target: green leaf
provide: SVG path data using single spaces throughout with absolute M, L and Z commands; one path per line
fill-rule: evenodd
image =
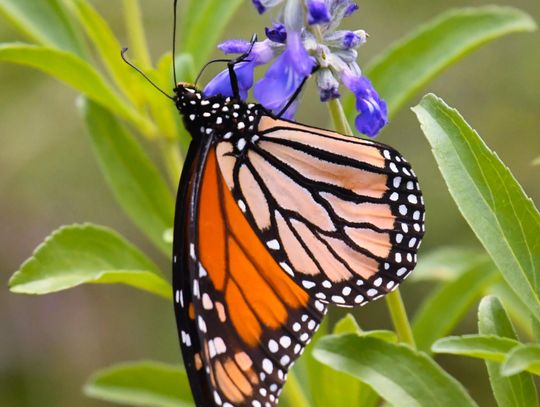
M 537 166 L 540 165 L 540 157 L 538 157 L 534 160 L 533 160 L 532 164 L 533 166 Z
M 501 372 L 503 376 L 511 376 L 520 373 L 524 371 L 528 371 L 536 375 L 540 375 L 540 344 L 525 344 L 527 345 L 522 345 L 515 348 L 508 354 L 507 358 L 501 367 Z
M 151 67 L 151 57 L 148 48 L 145 32 L 142 11 L 138 0 L 123 0 L 124 15 L 124 19 L 129 40 L 129 46 L 132 50 L 136 61 L 143 69 L 147 69 Z
M 348 313 L 348 314 L 336 323 L 334 327 L 333 332 L 335 334 L 356 333 L 360 333 L 361 329 L 356 320 L 352 314 Z
M 90 397 L 110 402 L 136 406 L 171 407 L 193 407 L 193 402 L 187 376 L 184 370 L 173 365 L 152 361 L 142 361 L 119 364 L 97 372 L 88 380 L 84 387 L 85 394 Z
M 530 319 L 535 317 L 529 313 L 524 311 L 527 307 L 522 300 L 516 294 L 504 280 L 502 280 L 489 288 L 488 293 L 489 294 L 497 297 L 504 307 L 504 309 L 512 323 L 516 328 L 518 332 L 524 334 L 525 337 L 533 339 L 534 335 L 530 323 Z
M 540 216 L 532 201 L 528 198 L 509 170 L 485 144 L 475 131 L 468 125 L 456 110 L 449 107 L 440 99 L 433 95 L 427 95 L 414 110 L 417 115 L 423 130 L 432 147 L 433 152 L 449 190 L 459 209 L 512 289 L 518 294 L 536 317 L 540 319 L 539 281 L 537 277 L 540 272 Z
M 200 0 L 192 2 L 183 21 L 187 21 L 181 36 L 183 43 L 182 52 L 193 55 L 195 66 L 202 66 L 207 60 L 217 41 L 221 38 L 223 31 L 239 6 L 243 3 L 243 0 Z
M 11 292 L 29 294 L 46 294 L 75 287 L 85 283 L 118 283 L 127 285 L 159 295 L 165 298 L 171 299 L 172 287 L 161 275 L 156 265 L 135 247 L 114 231 L 104 227 L 88 224 L 66 226 L 62 227 L 54 232 L 37 248 L 33 254 L 10 279 L 9 284 Z
M 332 368 L 320 363 L 319 361 L 313 360 L 312 368 L 317 380 L 313 382 L 311 392 L 313 396 L 313 405 L 323 407 L 329 406 L 342 407 L 347 407 L 356 405 L 364 407 L 375 406 L 380 397 L 367 385 L 360 382 L 346 373 L 337 372 Z M 363 332 L 360 328 L 352 314 L 348 314 L 343 318 L 337 322 L 333 330 L 333 334 L 347 334 L 351 333 L 359 335 L 371 336 L 374 331 Z M 377 336 L 381 334 L 378 330 L 373 336 Z
M 0 45 L 0 62 L 7 62 L 25 65 L 38 69 L 66 83 L 96 102 L 101 104 L 122 117 L 131 121 L 145 132 L 152 132 L 153 125 L 145 118 L 123 101 L 111 88 L 91 65 L 75 55 L 64 51 L 21 43 L 5 43 Z
M 436 341 L 432 346 L 432 352 L 437 353 L 459 355 L 465 356 L 498 362 L 502 362 L 506 358 L 506 353 L 519 344 L 518 340 L 491 335 L 465 335 L 461 336 L 455 336 L 443 338 Z
M 490 381 L 493 392 L 499 407 L 507 407 L 538 406 L 538 399 L 535 385 L 531 375 L 524 373 L 507 378 L 501 375 L 499 363 L 486 361 Z M 489 296 L 482 299 L 479 307 L 478 316 L 478 324 L 480 334 L 487 335 L 495 335 L 508 338 L 512 340 L 518 340 L 513 327 L 500 301 L 495 296 Z
M 74 12 L 73 14 L 77 17 L 99 54 L 105 66 L 116 84 L 130 100 L 140 106 L 144 105 L 140 89 L 142 82 L 140 75 L 136 72 L 123 61 L 120 55 L 122 47 L 109 25 L 97 11 L 85 0 L 70 0 L 69 4 Z M 143 86 L 149 86 L 145 81 Z
M 500 277 L 492 263 L 484 260 L 484 262 L 474 266 L 460 275 L 453 281 L 445 283 L 425 300 L 416 314 L 413 323 L 413 332 L 418 349 L 429 352 L 432 344 L 436 340 L 450 333 L 476 301 L 483 295 L 485 290 Z
M 489 257 L 486 254 L 477 250 L 459 247 L 443 247 L 431 251 L 423 255 L 420 259 L 411 277 L 414 282 L 425 281 L 450 281 L 454 280 L 466 271 L 470 270 L 470 268 L 483 262 Z
M 391 116 L 435 76 L 447 67 L 486 42 L 511 33 L 534 30 L 536 26 L 531 17 L 519 10 L 508 7 L 487 6 L 483 7 L 458 9 L 443 13 L 432 21 L 406 36 L 375 59 L 365 71 L 366 76 L 372 81 L 375 88 L 386 101 Z M 346 104 L 347 117 L 354 117 L 354 101 L 350 97 Z
M 99 163 L 107 181 L 118 201 L 133 221 L 165 254 L 170 255 L 171 251 L 170 244 L 163 240 L 163 235 L 173 225 L 174 210 L 172 193 L 163 179 L 158 170 L 132 134 L 109 112 L 97 104 L 83 99 L 79 105 L 91 137 Z
M 333 368 L 351 375 L 370 385 L 378 394 L 391 404 L 402 407 L 435 406 L 458 406 L 463 407 L 476 405 L 460 384 L 443 370 L 431 359 L 421 352 L 417 352 L 404 345 L 392 344 L 375 338 L 361 337 L 354 335 L 344 335 L 340 336 L 328 336 L 320 340 L 315 346 L 314 355 L 316 359 Z
M 0 14 L 25 36 L 29 39 L 47 47 L 56 48 L 76 54 L 82 57 L 86 54 L 80 35 L 72 24 L 72 20 L 65 10 L 61 0 L 0 0 Z

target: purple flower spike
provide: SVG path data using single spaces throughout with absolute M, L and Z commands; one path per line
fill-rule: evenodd
M 280 56 L 268 70 L 263 78 L 254 86 L 254 96 L 264 107 L 277 113 L 285 106 L 294 93 L 298 88 L 306 76 L 310 75 L 315 65 L 315 61 L 309 55 L 303 46 L 301 40 L 299 33 L 290 33 L 287 48 L 284 53 Z M 286 117 L 291 119 L 294 115 L 297 104 L 288 109 Z
M 350 89 L 356 96 L 356 107 L 359 113 L 355 121 L 355 126 L 359 132 L 370 137 L 375 137 L 384 126 L 388 123 L 387 108 L 386 102 L 380 98 L 369 80 L 362 76 L 356 76 L 349 72 L 342 74 L 342 80 L 346 87 Z
M 308 13 L 307 18 L 308 24 L 312 25 L 326 23 L 331 20 L 331 15 L 329 10 L 324 0 L 307 0 L 307 5 Z
M 271 28 L 265 28 L 266 36 L 267 34 L 268 39 L 274 42 L 285 44 L 287 39 L 287 33 L 284 25 L 280 23 L 273 22 L 273 27 Z

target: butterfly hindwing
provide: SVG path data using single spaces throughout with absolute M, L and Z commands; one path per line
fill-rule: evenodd
M 201 368 L 201 345 L 194 316 L 194 311 L 192 289 L 192 273 L 190 273 L 189 250 L 192 237 L 187 229 L 190 221 L 188 214 L 193 212 L 193 188 L 196 183 L 196 173 L 201 164 L 199 147 L 198 143 L 192 143 L 188 152 L 182 174 L 178 192 L 175 222 L 173 253 L 173 279 L 175 310 L 177 325 L 185 367 L 188 375 L 193 396 L 198 406 L 208 406 L 213 404 L 210 398 L 211 390 L 206 375 Z
M 190 284 L 188 291 L 191 295 L 191 303 L 176 304 L 187 308 L 182 314 L 189 318 L 188 324 L 190 344 L 183 342 L 184 356 L 191 357 L 193 370 L 188 369 L 197 404 L 201 406 L 214 405 L 275 405 L 290 368 L 318 327 L 326 308 L 321 302 L 312 298 L 283 272 L 260 241 L 233 198 L 218 167 L 214 143 L 209 143 L 201 149 L 199 163 L 191 181 L 192 188 L 187 188 L 189 204 L 185 215 L 188 220 L 185 232 L 186 249 L 183 253 L 188 268 L 182 272 L 189 275 Z M 202 390 L 205 394 L 198 393 L 195 389 Z M 213 400 L 207 405 L 208 396 Z

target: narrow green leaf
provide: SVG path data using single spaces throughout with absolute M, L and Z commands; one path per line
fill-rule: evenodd
M 111 88 L 94 68 L 86 62 L 75 55 L 64 51 L 21 43 L 5 43 L 0 45 L 0 62 L 7 62 L 25 65 L 42 71 L 66 83 L 96 102 L 101 104 L 122 117 L 129 120 L 146 132 L 152 132 L 153 125 L 136 111 L 124 102 Z
M 390 115 L 395 114 L 401 106 L 434 77 L 444 69 L 484 43 L 514 32 L 531 31 L 537 27 L 530 16 L 519 10 L 508 7 L 488 6 L 483 7 L 452 10 L 443 14 L 406 36 L 375 59 L 365 71 L 379 93 L 387 102 Z M 350 98 L 345 105 L 348 117 L 354 117 L 354 102 Z
M 192 20 L 183 36 L 183 43 L 182 52 L 193 55 L 195 66 L 202 66 L 208 59 L 210 53 L 237 9 L 243 2 L 243 0 L 200 0 L 192 3 L 201 3 L 191 7 L 189 16 Z
M 98 12 L 85 0 L 70 0 L 70 4 L 75 16 L 77 17 L 99 54 L 104 64 L 114 81 L 114 82 L 130 100 L 138 106 L 142 106 L 144 102 L 142 93 L 140 90 L 142 82 L 140 75 L 125 63 L 120 56 L 120 52 L 123 48 L 108 24 Z M 145 81 L 143 86 L 149 86 Z
M 527 345 L 522 345 L 515 348 L 509 353 L 507 358 L 501 367 L 501 372 L 503 376 L 511 376 L 526 371 L 530 372 L 536 375 L 540 375 L 540 344 L 525 344 Z
M 458 247 L 443 247 L 431 251 L 423 255 L 420 259 L 410 278 L 417 282 L 422 281 L 450 281 L 454 280 L 466 271 L 470 270 L 474 266 L 485 261 L 489 257 L 484 253 L 473 249 Z
M 461 212 L 511 287 L 523 300 L 537 319 L 540 319 L 539 281 L 540 265 L 540 216 L 532 201 L 528 198 L 509 170 L 485 144 L 475 131 L 468 125 L 456 110 L 449 107 L 440 99 L 433 95 L 427 95 L 414 110 L 417 115 L 423 130 L 432 147 L 433 152 L 452 196 Z
M 458 276 L 455 280 L 445 283 L 424 301 L 415 316 L 413 323 L 413 332 L 418 349 L 429 352 L 432 344 L 437 339 L 449 334 L 471 307 L 484 293 L 487 288 L 500 277 L 491 261 L 484 261 Z
M 52 233 L 35 251 L 32 255 L 10 279 L 9 284 L 11 292 L 29 294 L 46 294 L 75 287 L 87 283 L 119 283 L 132 286 L 161 296 L 170 299 L 172 291 L 170 285 L 161 275 L 156 265 L 134 246 L 112 230 L 104 227 L 89 224 L 65 226 Z
M 184 370 L 176 366 L 154 361 L 143 361 L 139 362 L 130 362 L 116 365 L 94 373 L 84 386 L 84 391 L 87 396 L 105 401 L 135 406 L 172 407 L 193 407 L 193 402 L 187 376 Z
M 527 338 L 534 339 L 534 335 L 530 323 L 530 318 L 535 316 L 527 312 L 523 312 L 528 308 L 523 302 L 503 279 L 501 281 L 489 287 L 488 294 L 495 296 L 501 302 L 504 309 L 512 323 L 516 328 L 518 332 L 522 334 Z
M 174 210 L 172 194 L 159 172 L 133 135 L 110 113 L 96 103 L 83 99 L 79 105 L 89 131 L 98 160 L 107 181 L 118 201 L 132 220 L 165 254 L 170 255 L 171 251 L 170 244 L 163 240 L 163 235 L 173 225 Z
M 519 344 L 518 340 L 491 335 L 465 335 L 461 336 L 455 336 L 443 338 L 436 341 L 432 346 L 431 350 L 435 353 L 459 355 L 482 359 L 490 361 L 501 362 L 505 359 L 506 353 Z
M 535 385 L 532 376 L 526 373 L 522 373 L 508 378 L 501 375 L 500 370 L 501 367 L 499 363 L 486 361 L 490 381 L 493 392 L 499 407 L 507 407 L 538 406 L 538 398 Z M 513 327 L 500 301 L 495 296 L 489 296 L 482 299 L 478 312 L 478 325 L 480 334 L 487 335 L 495 335 L 508 338 L 512 340 L 518 340 Z
M 151 68 L 151 57 L 148 48 L 145 32 L 142 12 L 140 7 L 139 0 L 123 0 L 124 16 L 125 23 L 129 39 L 129 47 L 132 49 L 135 60 L 143 69 L 147 69 Z
M 476 405 L 460 384 L 443 370 L 431 359 L 421 352 L 417 352 L 404 345 L 392 344 L 375 338 L 361 337 L 354 335 L 344 335 L 340 336 L 328 336 L 320 340 L 315 346 L 314 355 L 316 359 L 333 368 L 351 375 L 370 385 L 378 394 L 391 404 L 402 407 L 435 406 L 458 406 L 463 407 Z
M 534 316 L 530 315 L 530 320 L 531 330 L 533 334 L 532 336 L 533 338 L 536 342 L 540 342 L 540 321 L 537 320 Z
M 86 54 L 81 36 L 72 24 L 72 20 L 65 10 L 61 0 L 0 0 L 0 14 L 26 37 L 31 40 L 48 47 L 59 49 L 76 54 L 81 57 Z

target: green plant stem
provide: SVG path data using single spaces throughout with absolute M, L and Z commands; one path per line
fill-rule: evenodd
M 310 407 L 310 404 L 305 395 L 294 371 L 292 369 L 288 375 L 286 387 L 287 391 L 283 395 L 287 402 L 287 405 L 297 407 Z
M 128 34 L 130 47 L 133 49 L 133 53 L 137 62 L 142 69 L 149 69 L 152 65 L 144 31 L 144 27 L 142 21 L 142 16 L 138 0 L 124 0 L 123 3 L 125 23 Z
M 408 344 L 414 349 L 416 349 L 416 345 L 414 339 L 411 327 L 401 295 L 398 289 L 388 294 L 385 298 L 395 330 L 398 336 L 399 341 Z
M 336 131 L 343 134 L 353 136 L 353 132 L 349 124 L 344 112 L 343 107 L 339 99 L 332 99 L 327 104 L 330 114 L 332 121 L 333 126 Z
M 402 299 L 398 289 L 390 293 L 385 297 L 394 327 L 400 341 L 409 344 L 411 347 L 416 348 L 412 331 Z M 343 108 L 339 99 L 335 99 L 328 102 L 327 104 L 332 121 L 335 130 L 343 134 L 352 136 L 353 133 L 345 115 Z

